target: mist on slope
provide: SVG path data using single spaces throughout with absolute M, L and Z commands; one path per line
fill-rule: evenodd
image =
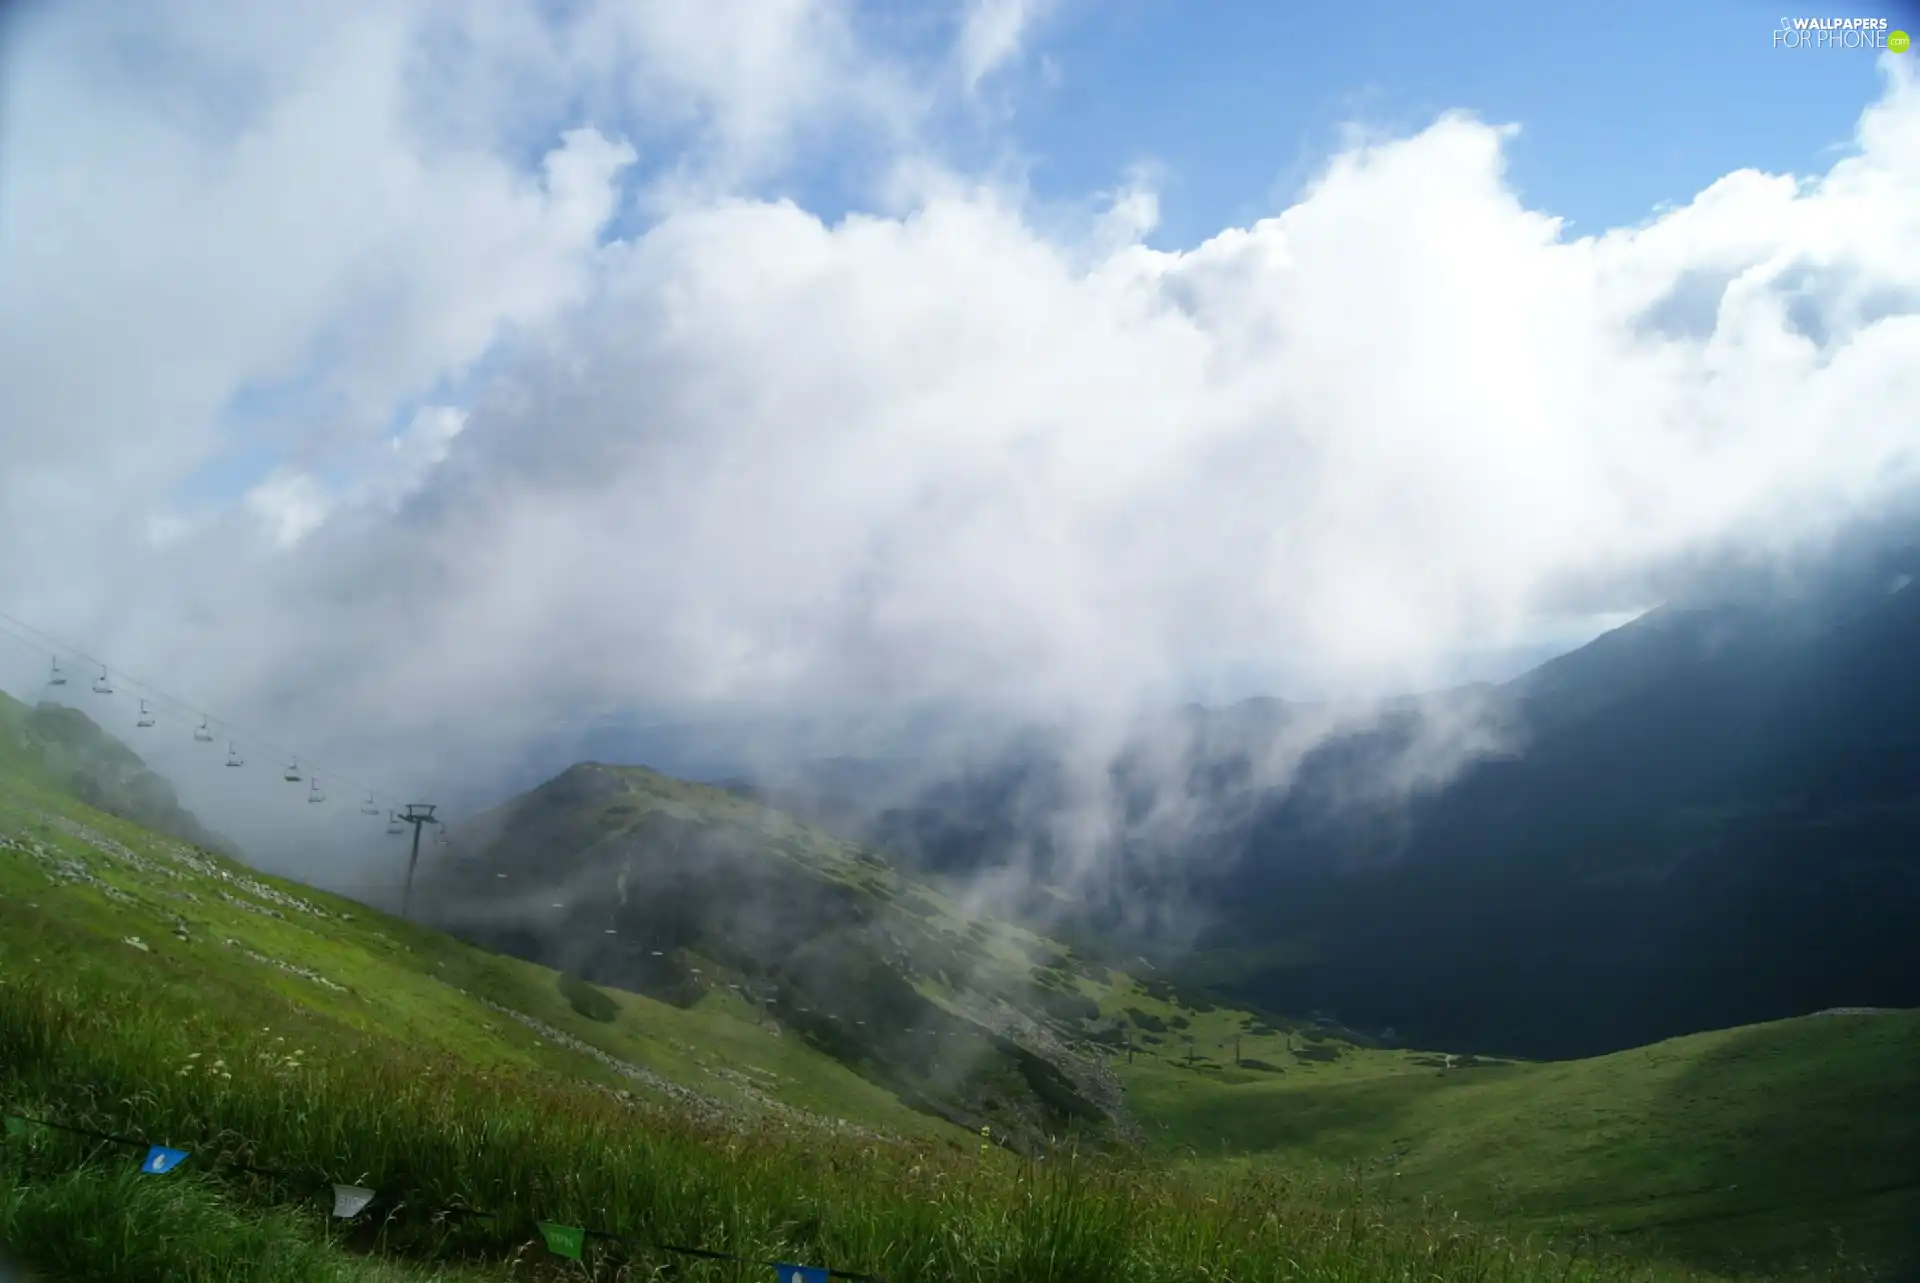
M 1269 692 L 1312 704 L 1256 761 L 1250 788 L 1278 787 L 1317 741 L 1381 714 L 1361 696 L 1444 687 L 1467 656 L 1582 638 L 1661 599 L 1712 553 L 1783 554 L 1890 500 L 1914 475 L 1911 375 L 1920 341 L 1920 91 L 1896 58 L 1847 155 L 1809 179 L 1740 170 L 1639 226 L 1571 240 L 1504 181 L 1505 128 L 1451 113 L 1417 133 L 1340 150 L 1285 209 L 1181 253 L 1147 249 L 1154 192 L 1125 185 L 1065 227 L 1007 182 L 949 165 L 931 126 L 985 55 L 958 49 L 933 73 L 835 23 L 797 19 L 764 42 L 768 80 L 683 55 L 736 38 L 725 13 L 668 33 L 589 5 L 565 19 L 505 3 L 477 17 L 301 13 L 290 29 L 202 30 L 164 6 L 119 21 L 162 36 L 179 59 L 154 73 L 105 69 L 85 20 L 40 18 L 9 43 L 0 248 L 0 376 L 32 412 L 8 418 L 0 499 L 0 594 L 23 617 L 319 762 L 334 805 L 313 806 L 259 747 L 240 771 L 188 736 L 190 708 L 130 739 L 194 809 L 269 865 L 339 887 L 391 881 L 398 850 L 357 802 L 486 801 L 528 779 L 530 755 L 606 713 L 718 731 L 711 762 L 761 776 L 819 756 L 896 754 L 927 778 L 1042 725 L 1059 738 L 1066 803 L 1048 812 L 1055 878 L 1083 879 L 1134 833 L 1175 858 L 1220 818 L 1177 777 L 1182 742 L 1166 709 Z M 1511 738 L 1469 698 L 1431 707 L 1396 788 L 1430 783 Z M 872 159 L 867 206 L 830 223 L 791 198 L 806 160 L 856 143 Z M 1129 815 L 1110 766 L 1144 739 L 1136 770 L 1168 776 L 1151 813 Z M 0 681 L 36 692 L 45 653 L 7 642 Z M 208 62 L 258 90 L 222 98 L 183 73 Z M 673 165 L 633 145 L 691 119 Z M 661 100 L 631 100 L 618 87 L 665 67 Z M 104 261 L 87 247 L 123 236 L 129 255 Z M 659 750 L 698 758 L 684 729 Z

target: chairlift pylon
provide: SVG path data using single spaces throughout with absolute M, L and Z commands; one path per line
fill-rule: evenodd
M 144 699 L 141 699 L 139 718 L 136 723 L 136 728 L 152 728 L 155 724 L 155 720 Z
M 65 686 L 68 682 L 67 676 L 58 668 L 57 658 L 51 661 L 50 676 L 47 685 L 52 686 Z
M 203 717 L 202 725 L 194 730 L 193 737 L 197 742 L 209 743 L 213 740 L 207 718 Z
M 374 795 L 370 792 L 365 803 L 361 809 L 363 814 L 377 817 L 379 809 L 375 801 Z
M 284 774 L 283 778 L 288 782 L 301 782 L 303 778 L 299 771 L 297 764 L 297 759 L 291 761 Z
M 113 689 L 109 682 L 107 670 L 103 664 L 99 679 L 95 682 L 92 688 L 94 692 L 101 694 L 113 694 Z
M 228 758 L 226 764 L 229 767 L 240 767 L 244 765 L 244 760 L 238 754 L 235 746 L 230 740 Z

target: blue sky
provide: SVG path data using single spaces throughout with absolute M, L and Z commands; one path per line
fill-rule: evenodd
M 1397 134 L 1414 132 L 1446 109 L 1466 108 L 1492 123 L 1519 123 L 1523 132 L 1510 144 L 1511 178 L 1527 205 L 1569 219 L 1574 236 L 1641 222 L 1662 202 L 1684 202 L 1719 177 L 1740 167 L 1803 174 L 1825 171 L 1882 85 L 1873 54 L 1855 49 L 1779 51 L 1770 38 L 1784 11 L 1743 0 L 1552 6 L 1501 0 L 1410 5 L 1377 0 L 1306 6 L 1230 0 L 1197 5 L 1165 0 L 1114 0 L 1106 5 L 1073 4 L 1042 28 L 1012 87 L 1015 135 L 1031 160 L 1034 189 L 1045 198 L 1070 199 L 1111 185 L 1128 164 L 1149 159 L 1161 166 L 1161 225 L 1149 243 L 1179 249 L 1282 208 L 1339 143 L 1341 126 L 1356 121 Z M 1910 0 L 1858 9 L 1914 26 Z M 1051 85 L 1042 58 L 1058 69 Z

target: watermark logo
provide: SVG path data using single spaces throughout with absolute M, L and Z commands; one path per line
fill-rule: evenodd
M 1772 46 L 1777 49 L 1852 49 L 1906 53 L 1911 46 L 1907 31 L 1892 29 L 1889 19 L 1882 17 L 1783 17 L 1778 28 L 1772 32 Z

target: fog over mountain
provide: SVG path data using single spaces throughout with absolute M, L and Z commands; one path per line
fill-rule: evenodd
M 1920 965 L 1910 925 L 1920 908 L 1920 669 L 1920 522 L 1867 527 L 1815 559 L 1720 569 L 1677 600 L 1509 683 L 1384 702 L 1345 713 L 1266 700 L 1188 712 L 1146 727 L 1109 762 L 1110 830 L 1097 859 L 1075 859 L 1085 797 L 1073 790 L 1060 736 L 1038 735 L 933 778 L 910 779 L 890 762 L 824 762 L 751 790 L 964 885 L 995 890 L 994 906 L 1150 955 L 1185 977 L 1282 1010 L 1322 1009 L 1423 1042 L 1536 1055 L 1579 1055 L 1830 1007 L 1920 1004 Z
M 1473 658 L 1570 646 L 1666 599 L 1714 556 L 1781 557 L 1897 500 L 1915 476 L 1912 374 L 1920 348 L 1920 91 L 1906 62 L 1884 60 L 1882 92 L 1824 173 L 1795 177 L 1741 169 L 1640 224 L 1577 237 L 1507 182 L 1508 125 L 1453 111 L 1399 133 L 1359 132 L 1266 215 L 1180 251 L 1150 248 L 1156 191 L 1126 174 L 1069 216 L 943 144 L 942 122 L 991 123 L 972 90 L 1030 35 L 1022 24 L 897 44 L 824 0 L 784 7 L 772 24 L 733 6 L 499 3 L 476 6 L 277 6 L 274 22 L 215 21 L 194 4 L 37 7 L 8 27 L 0 121 L 0 378 L 11 398 L 0 436 L 0 598 L 16 616 L 124 669 L 114 700 L 157 688 L 186 697 L 141 749 L 196 812 L 268 863 L 338 881 L 392 868 L 391 848 L 270 779 L 281 746 L 308 756 L 337 796 L 479 804 L 540 776 L 580 725 L 608 715 L 723 731 L 747 755 L 676 732 L 643 755 L 699 774 L 872 749 L 938 766 L 1019 727 L 1062 727 L 1064 787 L 1087 801 L 1049 835 L 1073 876 L 1091 875 L 1117 832 L 1107 766 L 1158 710 L 1264 694 L 1313 705 L 1256 771 L 1275 787 L 1367 698 L 1447 687 Z M 1444 776 L 1500 745 L 1505 722 L 1457 699 L 1421 742 L 1415 777 Z M 856 169 L 851 213 L 816 212 L 796 175 L 827 153 Z M 222 714 L 274 747 L 245 748 L 252 775 L 184 735 L 196 712 Z M 10 691 L 40 690 L 49 650 L 16 637 L 0 675 Z M 1215 820 L 1171 809 L 1151 817 L 1166 832 Z

